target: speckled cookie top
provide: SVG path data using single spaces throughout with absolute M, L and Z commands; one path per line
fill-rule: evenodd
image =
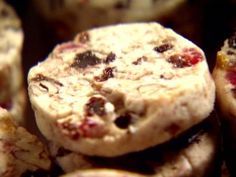
M 52 52 L 47 59 L 31 69 L 28 76 L 30 99 L 35 111 L 42 115 L 42 117 L 49 118 L 54 122 L 56 127 L 61 130 L 64 135 L 69 137 L 74 141 L 81 139 L 94 139 L 105 141 L 112 142 L 127 134 L 138 132 L 139 128 L 146 131 L 145 136 L 151 136 L 146 129 L 150 124 L 151 120 L 160 127 L 156 129 L 171 129 L 169 134 L 177 134 L 198 120 L 204 118 L 211 112 L 214 100 L 214 85 L 209 74 L 208 68 L 204 54 L 199 48 L 189 41 L 178 35 L 169 29 L 165 29 L 157 23 L 135 24 L 119 25 L 96 29 L 78 34 L 73 41 L 59 45 Z M 186 119 L 188 123 L 181 125 L 171 125 L 166 122 L 179 122 L 177 124 Z M 196 111 L 189 111 L 194 109 L 194 104 L 200 104 L 201 108 Z M 170 112 L 175 111 L 175 115 L 171 117 L 167 111 L 167 105 Z M 170 135 L 163 134 L 164 140 Z M 199 99 L 194 103 L 193 98 L 198 97 Z M 168 117 L 163 121 L 162 116 Z M 192 118 L 196 119 L 193 121 L 188 121 Z M 179 108 L 183 106 L 188 108 Z

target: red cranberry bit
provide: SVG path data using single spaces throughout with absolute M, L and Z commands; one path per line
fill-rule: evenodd
M 67 50 L 71 50 L 79 48 L 81 48 L 81 45 L 76 44 L 72 42 L 69 42 L 65 43 L 59 46 L 57 50 L 58 50 L 59 53 L 61 53 Z
M 173 48 L 173 45 L 168 43 L 167 44 L 163 44 L 154 48 L 155 51 L 157 52 L 162 53 Z
M 80 68 L 86 68 L 86 67 L 95 65 L 101 63 L 101 60 L 94 54 L 90 51 L 85 51 L 87 52 L 77 54 L 74 60 L 74 62 L 71 66 L 71 67 Z
M 116 126 L 122 129 L 127 129 L 131 123 L 132 122 L 132 118 L 130 114 L 126 113 L 126 114 L 121 116 L 117 118 L 116 117 L 115 124 Z
M 190 64 L 190 65 L 194 65 L 203 60 L 203 57 L 201 53 L 194 48 L 185 48 L 187 49 L 183 49 L 185 50 L 183 51 L 186 58 Z
M 228 44 L 230 48 L 236 49 L 236 33 L 228 39 Z
M 189 67 L 196 64 L 204 59 L 203 58 L 203 57 L 201 53 L 199 52 L 194 48 L 188 48 L 183 50 L 183 54 L 177 54 L 170 56 L 170 58 L 166 60 L 174 65 L 174 67 L 178 68 Z
M 83 32 L 79 34 L 78 39 L 80 43 L 86 43 L 90 40 L 89 33 L 87 32 Z
M 116 56 L 114 53 L 110 52 L 107 56 L 105 60 L 105 63 L 108 64 L 111 62 L 113 62 L 115 60 Z
M 1 103 L 0 101 L 0 107 L 4 108 L 5 109 L 10 110 L 12 107 L 12 100 L 9 100 Z
M 85 106 L 86 115 L 89 116 L 93 116 L 95 114 L 99 116 L 101 116 L 105 115 L 105 100 L 103 98 L 97 97 L 91 97 L 89 100 L 89 101 Z
M 103 72 L 102 76 L 98 77 L 99 76 L 93 78 L 95 79 L 95 80 L 99 82 L 102 82 L 108 80 L 110 78 L 114 77 L 113 71 L 114 69 L 114 67 L 107 67 L 109 68 L 105 68 L 103 71 Z
M 105 130 L 102 126 L 97 124 L 97 123 L 90 119 L 84 119 L 79 128 L 82 136 L 84 137 L 91 138 L 99 138 L 105 135 L 105 131 L 103 130 Z
M 226 74 L 225 78 L 226 76 L 226 78 L 231 84 L 236 86 L 236 71 L 228 71 Z

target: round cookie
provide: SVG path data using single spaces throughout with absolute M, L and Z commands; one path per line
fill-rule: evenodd
M 107 25 L 128 22 L 132 22 L 152 20 L 157 20 L 161 18 L 161 17 L 165 17 L 171 12 L 187 0 L 147 0 L 143 1 L 139 0 L 91 0 L 88 1 L 80 0 L 69 1 L 71 0 L 56 0 L 52 1 L 42 0 L 35 0 L 34 3 L 37 10 L 48 20 L 55 26 L 57 31 L 59 35 L 72 36 L 80 31 L 88 29 L 94 27 Z
M 217 104 L 220 111 L 221 116 L 223 140 L 224 144 L 224 150 L 226 161 L 227 166 L 228 164 L 229 170 L 233 176 L 236 175 L 235 165 L 236 153 L 235 154 L 236 146 L 236 131 L 235 133 L 236 125 L 236 33 L 229 38 L 225 40 L 224 44 L 221 49 L 217 54 L 217 61 L 213 71 L 213 75 L 215 82 L 216 86 Z
M 215 128 L 217 128 L 209 124 L 209 122 L 204 122 L 195 130 L 180 137 L 171 142 L 166 143 L 166 144 L 132 154 L 128 154 L 124 156 L 112 158 L 94 157 L 85 156 L 81 154 L 72 152 L 56 146 L 51 146 L 51 152 L 59 165 L 64 171 L 68 173 L 76 170 L 81 171 L 90 169 L 91 170 L 101 168 L 125 170 L 125 171 L 132 172 L 146 176 L 151 176 L 160 177 L 158 176 L 195 177 L 216 176 L 221 173 L 219 169 L 220 167 L 220 142 L 218 136 L 220 132 L 216 133 Z
M 47 153 L 41 142 L 34 136 L 29 133 L 23 128 L 15 125 L 10 114 L 4 109 L 0 108 L 0 162 L 1 160 L 0 169 L 0 176 L 5 177 L 11 177 L 9 176 L 19 177 L 25 173 L 29 171 L 44 170 L 49 170 L 50 166 L 50 161 Z
M 0 1 L 0 39 L 1 37 L 0 44 L 0 102 L 1 102 L 11 97 L 11 95 L 16 93 L 22 86 L 22 77 L 21 56 L 21 52 L 23 40 L 23 33 L 21 27 L 21 25 L 19 19 L 16 15 L 12 8 L 7 5 L 4 1 Z
M 157 23 L 136 23 L 99 28 L 78 34 L 74 41 L 58 45 L 52 52 L 47 59 L 31 69 L 28 75 L 28 88 L 30 100 L 36 116 L 36 120 L 39 128 L 46 138 L 70 150 L 84 154 L 102 156 L 116 156 L 144 149 L 167 141 L 201 121 L 209 115 L 213 108 L 215 96 L 215 87 L 209 72 L 204 54 L 200 48 L 171 30 L 163 27 Z

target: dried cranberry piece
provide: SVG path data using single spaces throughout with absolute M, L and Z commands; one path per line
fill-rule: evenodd
M 71 67 L 80 68 L 85 68 L 89 66 L 95 65 L 101 63 L 101 61 L 96 55 L 91 52 L 93 51 L 88 51 L 81 53 L 77 54 L 74 60 L 74 62 L 71 66 Z
M 190 64 L 186 61 L 185 56 L 176 54 L 171 56 L 169 57 L 171 58 L 167 59 L 168 62 L 173 64 L 175 66 L 173 67 L 180 68 L 181 68 L 190 66 Z
M 154 48 L 155 51 L 157 52 L 162 53 L 173 48 L 173 45 L 168 43 L 167 44 L 163 44 Z
M 114 69 L 114 67 L 107 67 L 109 68 L 105 68 L 103 71 L 103 72 L 102 76 L 98 77 L 99 76 L 93 78 L 95 79 L 95 80 L 99 82 L 102 82 L 108 80 L 110 78 L 114 77 L 113 71 Z
M 126 113 L 125 115 L 119 116 L 120 117 L 116 118 L 115 123 L 116 126 L 122 129 L 124 129 L 128 128 L 132 121 L 132 116 L 130 114 Z
M 236 71 L 228 71 L 226 74 L 225 78 L 226 76 L 226 78 L 231 84 L 236 86 Z
M 0 107 L 4 108 L 5 109 L 10 110 L 12 107 L 12 100 L 9 100 L 1 103 L 0 101 Z
M 184 55 L 190 64 L 190 65 L 194 65 L 203 60 L 203 57 L 201 53 L 194 48 L 186 48 L 185 50 L 184 48 L 184 52 L 183 50 Z
M 88 102 L 85 106 L 86 116 L 93 116 L 95 114 L 99 116 L 101 116 L 105 115 L 105 100 L 103 98 L 97 97 L 91 97 Z
M 83 32 L 79 34 L 78 39 L 80 43 L 86 43 L 90 40 L 89 33 L 87 32 Z
M 236 49 L 236 32 L 235 34 L 231 36 L 228 40 L 228 44 L 230 48 Z
M 105 63 L 108 64 L 111 62 L 113 62 L 115 60 L 116 56 L 114 53 L 110 52 L 107 56 L 105 60 Z
M 199 52 L 194 48 L 188 48 L 184 49 L 182 54 L 176 54 L 169 57 L 170 58 L 166 60 L 174 65 L 174 67 L 179 68 L 188 67 L 194 65 L 203 60 L 203 57 L 201 53 Z

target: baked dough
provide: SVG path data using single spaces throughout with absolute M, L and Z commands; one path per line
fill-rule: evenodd
M 67 149 L 89 155 L 106 156 L 116 156 L 145 149 L 167 141 L 205 119 L 209 115 L 213 108 L 215 97 L 215 87 L 209 71 L 203 51 L 191 42 L 172 31 L 163 27 L 157 23 L 138 23 L 112 26 L 92 30 L 78 34 L 74 41 L 58 45 L 52 52 L 47 59 L 31 69 L 28 75 L 28 88 L 30 100 L 35 113 L 38 126 L 47 139 L 61 145 Z
M 19 177 L 23 174 L 29 171 L 44 170 L 49 170 L 51 162 L 50 162 L 48 154 L 41 142 L 33 135 L 32 135 L 23 128 L 18 126 L 13 122 L 10 114 L 4 109 L 0 108 L 0 162 L 1 160 L 0 167 L 0 177 Z
M 0 57 L 0 102 L 2 102 L 7 99 L 8 99 L 22 88 L 22 77 L 21 56 L 21 52 L 23 40 L 23 34 L 21 26 L 20 21 L 13 9 L 9 6 L 3 1 L 0 1 Z

